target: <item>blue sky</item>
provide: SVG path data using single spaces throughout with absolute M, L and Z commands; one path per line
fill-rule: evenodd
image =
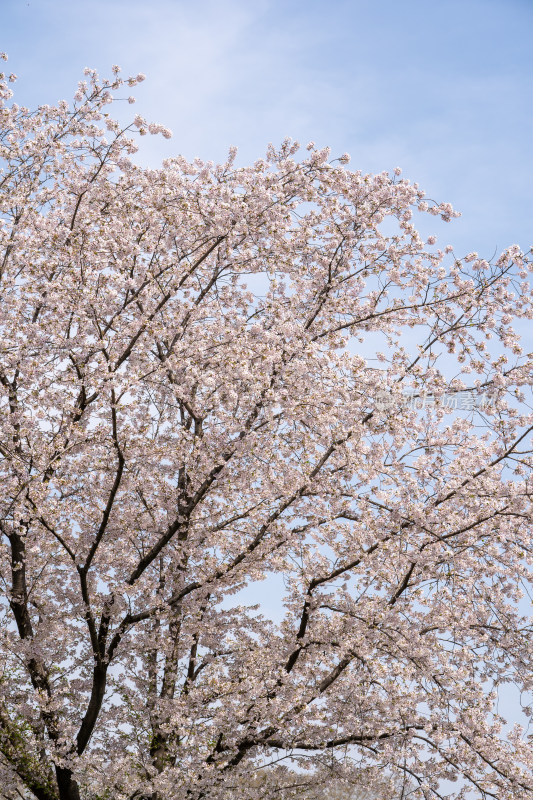
M 406 176 L 420 184 L 433 199 L 450 201 L 464 215 L 439 235 L 440 243 L 453 242 L 459 255 L 475 249 L 486 257 L 515 241 L 525 248 L 531 245 L 533 157 L 531 143 L 533 63 L 530 55 L 533 20 L 533 0 L 373 0 L 288 1 L 276 0 L 198 0 L 106 0 L 3 0 L 0 49 L 9 52 L 11 69 L 19 75 L 17 100 L 30 106 L 71 96 L 84 66 L 94 66 L 106 75 L 114 62 L 128 73 L 146 72 L 148 80 L 136 90 L 138 112 L 173 129 L 173 140 L 144 140 L 139 160 L 155 166 L 162 157 L 180 152 L 189 157 L 221 160 L 232 143 L 238 145 L 242 164 L 263 155 L 267 142 L 278 143 L 287 135 L 305 143 L 330 144 L 335 155 L 349 151 L 353 167 L 374 172 L 401 166 Z

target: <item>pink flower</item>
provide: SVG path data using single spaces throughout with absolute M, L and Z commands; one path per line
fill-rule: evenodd
M 432 234 L 425 243 L 410 220 L 425 196 L 418 186 L 386 172 L 368 175 L 335 166 L 327 148 L 296 154 L 297 144 L 289 139 L 250 166 L 233 167 L 234 147 L 223 164 L 176 156 L 153 168 L 132 159 L 139 135 L 172 133 L 137 114 L 127 132 L 104 106 L 111 83 L 89 70 L 91 88 L 77 85 L 85 106 L 3 107 L 0 342 L 0 566 L 4 599 L 0 605 L 1 739 L 6 742 L 0 772 L 25 797 L 45 776 L 47 797 L 161 797 L 167 800 L 286 797 L 304 754 L 314 797 L 360 777 L 379 800 L 399 798 L 396 771 L 405 768 L 412 800 L 438 796 L 438 782 L 455 778 L 492 797 L 521 800 L 532 790 L 533 756 L 525 729 L 499 730 L 497 686 L 512 679 L 524 699 L 531 686 L 531 632 L 517 605 L 533 554 L 530 442 L 533 414 L 524 397 L 533 384 L 530 355 L 522 355 L 518 333 L 533 316 L 531 285 L 516 280 L 532 259 L 514 246 L 490 264 L 469 253 L 465 262 L 445 257 Z M 253 592 L 265 576 L 283 586 L 275 614 L 238 598 L 244 586 Z M 282 751 L 295 753 L 295 771 L 275 764 Z M 430 212 L 451 219 L 453 207 L 431 201 Z M 72 775 L 59 791 L 56 764 Z

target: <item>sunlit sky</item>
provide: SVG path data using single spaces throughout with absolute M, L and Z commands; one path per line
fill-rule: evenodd
M 242 164 L 263 156 L 267 142 L 279 143 L 285 136 L 331 146 L 334 156 L 349 151 L 353 167 L 372 172 L 402 166 L 405 176 L 420 183 L 432 199 L 450 201 L 464 215 L 439 234 L 439 243 L 453 242 L 458 256 L 474 249 L 486 257 L 514 242 L 527 249 L 533 242 L 530 226 L 532 215 L 532 62 L 533 0 L 373 0 L 309 0 L 237 0 L 186 2 L 179 0 L 1 0 L 0 49 L 10 54 L 9 68 L 18 75 L 17 100 L 29 106 L 71 97 L 85 65 L 107 74 L 115 62 L 127 73 L 145 72 L 148 80 L 135 91 L 138 101 L 135 111 L 174 130 L 173 140 L 145 139 L 138 160 L 154 166 L 165 156 L 181 153 L 221 161 L 232 143 L 238 146 Z M 123 114 L 134 110 L 123 102 Z

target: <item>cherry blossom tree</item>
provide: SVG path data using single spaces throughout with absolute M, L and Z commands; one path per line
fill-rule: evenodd
M 0 769 L 3 797 L 50 800 L 239 800 L 319 796 L 334 784 L 362 786 L 380 799 L 466 797 L 515 800 L 533 797 L 533 755 L 527 725 L 533 680 L 531 625 L 524 599 L 531 579 L 531 413 L 527 404 L 533 358 L 522 351 L 518 330 L 533 317 L 528 258 L 514 245 L 490 263 L 473 252 L 462 259 L 416 232 L 413 216 L 454 218 L 452 206 L 431 202 L 399 172 L 365 175 L 311 143 L 304 152 L 289 140 L 249 167 L 237 167 L 233 150 L 224 165 L 175 157 L 153 170 L 135 164 L 136 136 L 170 132 L 139 117 L 124 127 L 109 114 L 109 103 L 145 76 L 123 80 L 116 67 L 108 81 L 89 69 L 72 102 L 30 110 L 13 103 L 7 75 L 1 79 L 0 200 L 0 476 L 1 488 Z M 269 620 L 261 607 L 244 605 L 242 590 L 283 577 L 283 615 Z M 498 699 L 505 683 L 514 686 L 523 725 L 506 725 Z

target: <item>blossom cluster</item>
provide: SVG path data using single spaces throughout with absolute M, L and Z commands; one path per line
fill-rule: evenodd
M 533 799 L 533 757 L 528 729 L 533 683 L 532 626 L 521 599 L 530 588 L 533 550 L 530 393 L 533 361 L 520 342 L 519 325 L 533 318 L 530 256 L 514 245 L 490 262 L 473 252 L 460 261 L 434 237 L 423 241 L 415 225 L 418 215 L 431 214 L 436 225 L 457 216 L 450 204 L 432 202 L 398 170 L 366 175 L 312 142 L 303 150 L 289 138 L 250 166 L 238 166 L 234 148 L 223 164 L 177 156 L 150 170 L 133 161 L 140 134 L 169 132 L 138 115 L 125 128 L 110 115 L 115 94 L 144 80 L 143 74 L 123 80 L 117 66 L 108 80 L 87 69 L 73 101 L 30 111 L 11 102 L 9 80 L 0 75 L 0 581 L 0 784 L 8 800 L 31 793 L 40 800 L 240 800 L 316 798 L 330 785 L 364 785 L 381 800 L 456 798 Z M 266 579 L 284 588 L 280 614 L 242 599 Z M 509 682 L 516 686 L 521 724 L 507 734 L 498 695 Z M 449 413 L 451 398 L 471 401 L 468 414 Z

